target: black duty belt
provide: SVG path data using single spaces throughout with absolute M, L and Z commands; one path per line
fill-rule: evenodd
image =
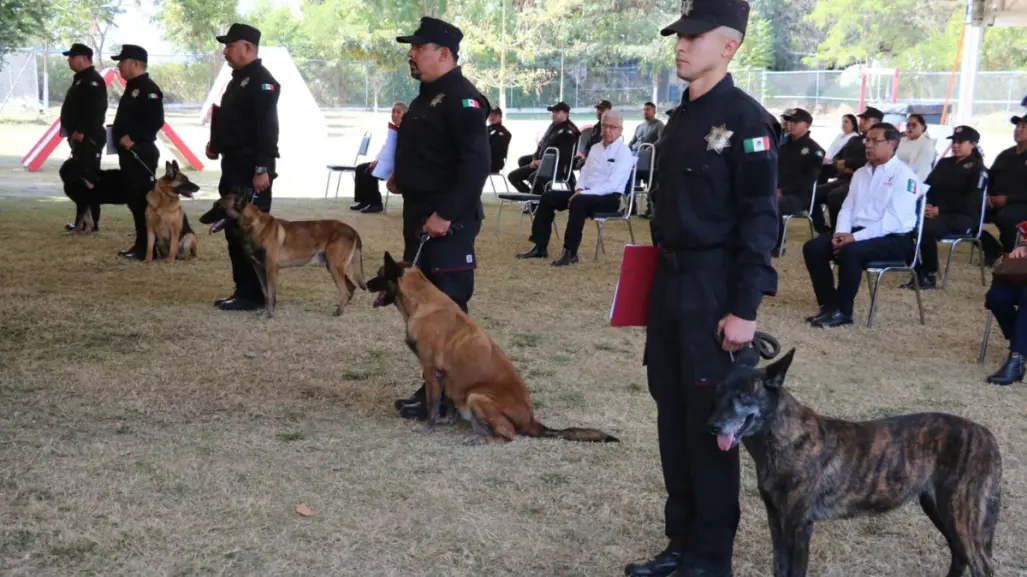
M 697 249 L 685 249 L 673 248 L 661 245 L 658 248 L 661 261 L 666 264 L 669 268 L 675 272 L 680 272 L 682 269 L 682 262 L 699 258 L 707 255 L 722 254 L 729 249 L 725 246 L 716 245 Z

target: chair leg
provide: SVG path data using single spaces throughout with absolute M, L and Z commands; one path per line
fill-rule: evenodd
M 325 193 L 324 198 L 326 199 L 328 198 L 328 194 L 330 183 L 332 172 L 331 170 L 328 170 L 328 175 L 326 181 Z
M 339 191 L 341 186 L 342 174 L 340 173 L 337 180 L 337 184 L 335 192 L 335 197 L 334 197 L 337 201 L 339 193 Z
M 594 258 L 594 261 L 598 261 L 600 250 L 602 244 L 603 226 L 601 222 L 597 220 L 595 221 L 597 228 L 597 240 Z
M 391 196 L 390 191 L 386 190 L 385 193 L 385 200 L 383 208 L 383 213 L 387 215 L 388 209 L 388 204 L 390 197 Z
M 920 319 L 921 324 L 924 325 L 925 323 L 925 318 L 920 287 L 919 280 L 916 271 L 911 271 L 912 276 L 913 274 L 914 285 L 916 296 Z
M 952 258 L 957 246 L 958 246 L 958 241 L 950 245 L 950 247 L 944 272 L 942 278 L 941 287 L 943 290 L 946 286 L 947 280 L 951 266 Z
M 979 249 L 981 254 L 979 261 L 979 268 L 981 276 L 982 286 L 987 286 L 986 281 L 986 277 L 984 260 L 983 245 L 977 246 L 982 242 L 979 240 L 974 240 L 971 245 L 971 251 L 972 253 L 975 249 Z
M 884 271 L 877 274 L 875 285 L 871 295 L 870 310 L 868 316 L 867 326 L 869 329 L 872 325 L 872 321 L 875 311 L 877 302 L 877 298 L 881 280 L 884 275 Z M 868 289 L 869 287 L 869 270 L 868 272 Z
M 500 204 L 498 209 L 497 218 L 496 231 L 495 233 L 497 237 L 500 232 L 500 225 L 502 210 L 504 205 L 506 201 L 501 199 Z
M 778 247 L 783 253 L 787 242 L 788 225 L 793 215 L 785 215 L 782 219 L 781 223 L 782 229 L 782 236 L 781 241 Z
M 630 239 L 633 246 L 636 243 L 635 238 L 632 227 L 630 218 L 626 220 L 629 231 Z
M 983 366 L 986 357 L 986 353 L 989 341 L 993 318 L 993 314 L 990 310 L 986 310 L 986 321 L 978 361 L 979 366 Z
M 808 222 L 810 231 L 810 239 L 814 239 L 816 235 L 813 220 L 811 216 L 807 216 L 806 218 Z

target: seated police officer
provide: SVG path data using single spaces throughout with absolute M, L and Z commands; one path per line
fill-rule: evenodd
M 517 258 L 544 258 L 548 256 L 548 244 L 555 211 L 569 210 L 569 216 L 564 239 L 564 250 L 561 258 L 553 262 L 553 266 L 564 266 L 578 262 L 577 253 L 586 219 L 598 213 L 614 213 L 620 208 L 622 194 L 626 192 L 632 168 L 636 159 L 620 138 L 623 128 L 623 119 L 621 113 L 611 110 L 605 113 L 601 121 L 602 140 L 594 146 L 582 170 L 575 191 L 549 191 L 542 196 L 532 224 L 532 238 L 535 244 L 529 251 L 518 254 Z
M 536 170 L 540 165 L 545 150 L 550 147 L 556 147 L 559 152 L 559 161 L 557 169 L 557 179 L 570 178 L 570 168 L 580 131 L 569 118 L 570 108 L 566 102 L 560 102 L 546 109 L 552 113 L 552 123 L 540 140 L 534 154 L 521 157 L 518 161 L 519 167 L 508 174 L 508 181 L 520 193 L 542 194 L 545 184 L 551 180 L 551 175 L 544 175 L 536 181 Z M 535 190 L 530 189 L 532 180 L 535 184 Z
M 790 215 L 799 213 L 809 208 L 814 187 L 822 165 L 822 160 L 825 153 L 822 147 L 812 139 L 809 132 L 813 119 L 809 112 L 799 108 L 787 110 L 781 117 L 786 121 L 791 136 L 779 146 L 778 166 L 779 174 L 777 191 L 779 211 L 781 215 Z M 784 233 L 783 222 L 778 237 L 778 248 L 775 256 L 781 256 L 781 243 Z
M 509 130 L 502 123 L 503 117 L 503 113 L 501 109 L 497 107 L 489 111 L 488 122 L 488 135 L 491 152 L 491 161 L 490 174 L 500 174 L 505 165 L 512 136 Z
M 806 318 L 815 327 L 834 327 L 852 323 L 853 305 L 866 264 L 872 261 L 895 260 L 906 261 L 915 247 L 910 233 L 917 224 L 916 202 L 923 188 L 912 170 L 894 156 L 901 138 L 894 125 L 882 123 L 872 128 L 866 136 L 866 165 L 854 173 L 848 194 L 840 210 L 834 235 L 823 234 L 805 243 L 803 250 L 805 261 L 820 309 L 818 314 Z M 831 265 L 832 261 L 838 264 L 838 285 L 836 289 Z
M 1001 152 L 993 163 L 989 175 L 986 221 L 998 226 L 1000 233 L 1000 243 L 986 230 L 982 235 L 982 242 L 986 257 L 986 264 L 992 264 L 1000 254 L 1011 252 L 1014 247 L 1016 238 L 1016 225 L 1027 220 L 1027 116 L 1014 116 L 1011 120 L 1015 126 L 1014 133 L 1015 146 Z
M 981 156 L 976 146 L 980 136 L 976 130 L 967 126 L 958 126 L 949 138 L 953 140 L 952 156 L 940 159 L 925 181 L 929 188 L 926 200 L 925 214 L 917 276 L 921 290 L 933 289 L 936 284 L 936 277 L 939 267 L 937 242 L 946 235 L 963 235 L 975 233 L 979 223 L 983 189 L 986 179 L 986 170 Z M 911 280 L 904 284 L 904 288 L 915 288 Z

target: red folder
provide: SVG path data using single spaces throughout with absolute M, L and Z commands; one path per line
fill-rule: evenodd
M 650 295 L 658 260 L 658 250 L 656 246 L 626 245 L 620 275 L 616 286 L 610 314 L 611 327 L 632 327 L 647 326 Z

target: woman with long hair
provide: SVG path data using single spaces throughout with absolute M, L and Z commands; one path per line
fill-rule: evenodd
M 915 172 L 923 183 L 931 172 L 937 155 L 936 150 L 936 141 L 927 134 L 927 126 L 924 117 L 919 114 L 913 114 L 908 117 L 905 135 L 900 142 L 897 152 L 898 158 Z

